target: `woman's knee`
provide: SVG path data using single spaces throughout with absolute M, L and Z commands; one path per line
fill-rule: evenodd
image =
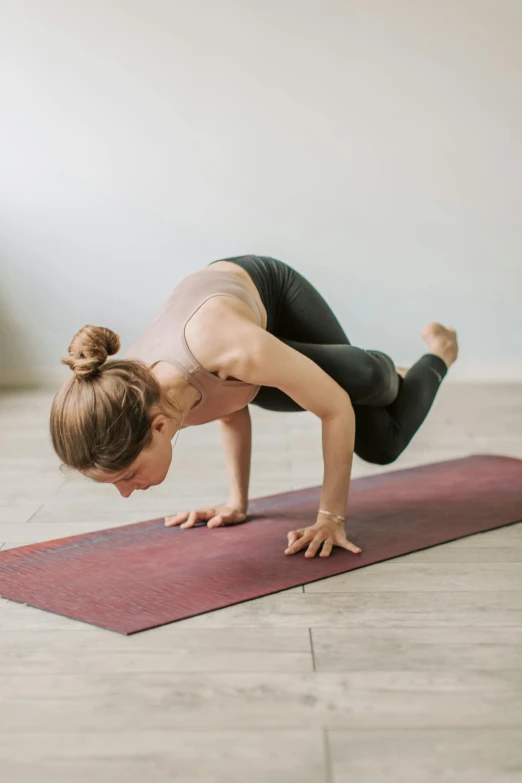
M 393 447 L 388 447 L 379 449 L 378 449 L 375 455 L 373 460 L 374 464 L 385 465 L 391 464 L 397 460 L 400 455 L 401 450 Z
M 259 391 L 250 404 L 269 410 L 281 412 L 301 412 L 305 410 L 300 406 L 291 398 L 279 389 L 274 387 L 266 387 L 262 386 Z
M 368 462 L 373 464 L 386 465 L 391 464 L 397 460 L 403 450 L 399 443 L 391 442 L 393 443 L 385 443 L 366 445 L 360 445 L 356 444 L 355 452 L 359 457 Z
M 358 404 L 375 407 L 384 407 L 393 403 L 397 396 L 399 389 L 399 378 L 392 360 L 386 354 L 376 351 L 366 351 L 365 363 L 366 361 L 367 385 L 371 392 L 357 401 Z

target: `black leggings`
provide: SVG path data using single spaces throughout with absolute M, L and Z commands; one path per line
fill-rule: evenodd
M 425 419 L 447 370 L 446 362 L 432 354 L 424 354 L 409 370 L 404 379 L 397 374 L 393 361 L 380 351 L 368 351 L 351 345 L 340 324 L 325 300 L 305 278 L 291 267 L 271 257 L 249 255 L 218 260 L 236 263 L 248 272 L 257 288 L 268 314 L 267 330 L 283 342 L 311 359 L 340 384 L 350 397 L 354 408 L 356 421 L 355 454 L 370 463 L 385 464 L 393 462 L 407 446 Z M 277 411 L 300 411 L 305 410 L 278 388 L 263 386 L 251 404 Z

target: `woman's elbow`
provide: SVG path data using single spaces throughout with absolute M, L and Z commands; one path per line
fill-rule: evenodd
M 353 406 L 349 395 L 341 389 L 342 395 L 336 396 L 335 400 L 330 400 L 331 404 L 327 408 L 320 417 L 323 422 L 335 420 L 354 420 L 355 416 Z

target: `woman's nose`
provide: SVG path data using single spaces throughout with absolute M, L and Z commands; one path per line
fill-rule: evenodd
M 126 498 L 130 496 L 134 490 L 132 489 L 123 489 L 120 487 L 117 488 L 122 496 L 122 497 Z

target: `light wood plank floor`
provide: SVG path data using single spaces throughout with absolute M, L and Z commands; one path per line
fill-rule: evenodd
M 522 524 L 427 550 L 353 572 L 127 638 L 8 601 L 0 601 L 0 775 L 7 783 L 158 783 L 171 780 L 189 783 L 345 783 L 520 783 L 522 775 Z M 123 500 L 114 488 L 60 473 L 47 431 L 51 392 L 11 391 L 0 394 L 0 546 L 5 548 L 145 519 L 223 498 L 226 478 L 215 424 L 182 431 L 171 470 L 165 484 Z M 476 453 L 496 453 L 522 458 L 522 386 L 445 384 L 424 427 L 398 462 L 386 468 L 355 461 L 355 477 Z M 309 414 L 272 414 L 253 408 L 254 434 L 252 497 L 321 483 L 320 423 Z

